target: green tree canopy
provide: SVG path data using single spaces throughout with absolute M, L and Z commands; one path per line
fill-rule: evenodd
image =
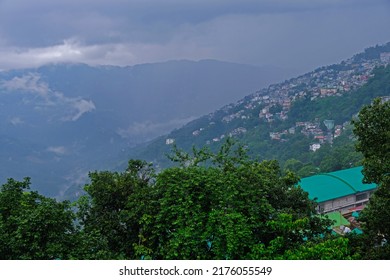
M 58 202 L 54 199 L 45 197 L 33 191 L 29 191 L 30 183 L 30 179 L 25 177 L 24 181 L 18 181 L 11 179 L 0 188 L 0 259 L 54 259 L 59 258 L 64 259 L 72 257 L 69 254 L 72 249 L 74 244 L 73 240 L 74 226 L 73 222 L 74 216 L 69 201 Z
M 281 254 L 327 231 L 328 221 L 316 216 L 315 203 L 308 199 L 307 193 L 295 186 L 299 179 L 289 171 L 285 176 L 276 161 L 255 162 L 247 159 L 243 147 L 233 148 L 234 144 L 228 141 L 219 152 L 215 154 L 204 151 L 200 152 L 195 150 L 192 157 L 179 151 L 175 151 L 176 159 L 183 160 L 185 164 L 167 169 L 158 174 L 154 188 L 155 196 L 158 200 L 149 216 L 144 215 L 145 221 L 142 231 L 144 239 L 143 247 L 150 253 L 148 257 L 156 259 L 237 259 L 260 258 L 257 247 L 266 248 L 278 242 L 278 249 L 273 254 Z M 262 258 L 273 258 L 272 254 L 263 254 Z
M 363 107 L 359 114 L 358 119 L 353 121 L 355 127 L 354 132 L 358 139 L 356 149 L 362 153 L 364 157 L 363 161 L 365 180 L 370 183 L 372 182 L 379 183 L 385 176 L 389 176 L 390 170 L 390 102 L 384 102 L 378 98 L 370 105 Z
M 364 107 L 359 114 L 359 118 L 353 121 L 355 127 L 354 132 L 358 138 L 357 149 L 364 155 L 363 164 L 364 181 L 378 184 L 378 188 L 370 199 L 369 203 L 362 213 L 361 221 L 363 222 L 363 229 L 365 233 L 365 246 L 362 246 L 366 258 L 390 258 L 390 247 L 387 241 L 390 240 L 390 225 L 389 221 L 390 213 L 389 211 L 390 207 L 390 102 L 385 102 L 381 99 L 375 99 L 372 104 Z
M 93 237 L 94 249 L 85 254 L 85 258 L 135 258 L 134 245 L 139 242 L 140 227 L 139 223 L 143 214 L 150 212 L 151 202 L 152 197 L 149 189 L 154 176 L 154 171 L 150 164 L 140 160 L 129 160 L 128 167 L 124 172 L 96 171 L 89 174 L 91 182 L 84 188 L 87 194 L 81 198 L 77 202 L 79 222 L 82 228 L 82 233 L 88 237 Z

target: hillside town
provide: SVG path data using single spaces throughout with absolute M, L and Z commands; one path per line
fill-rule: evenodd
M 303 75 L 262 89 L 234 104 L 227 105 L 219 111 L 209 115 L 210 125 L 214 125 L 217 121 L 228 124 L 236 120 L 243 120 L 252 118 L 255 109 L 259 120 L 271 124 L 276 120 L 280 120 L 284 121 L 288 119 L 290 109 L 294 101 L 304 97 L 313 100 L 333 96 L 340 96 L 346 93 L 357 89 L 366 84 L 369 78 L 373 76 L 373 71 L 376 67 L 385 66 L 390 63 L 390 52 L 381 52 L 378 59 L 359 59 L 355 56 L 338 64 L 322 67 Z M 274 141 L 287 141 L 285 136 L 290 134 L 301 133 L 307 136 L 313 137 L 313 143 L 307 148 L 314 152 L 320 149 L 321 145 L 325 143 L 332 143 L 333 139 L 341 135 L 347 123 L 343 123 L 336 124 L 331 120 L 301 120 L 291 127 L 282 131 L 273 131 L 269 133 L 270 139 Z M 206 141 L 207 144 L 220 141 L 227 136 L 238 136 L 246 133 L 247 129 L 243 127 L 236 127 L 230 131 L 213 138 Z M 201 127 L 192 132 L 192 137 L 198 137 L 207 127 Z M 175 139 L 171 138 L 165 140 L 167 145 L 175 143 Z M 327 129 L 323 129 L 322 123 L 328 122 Z

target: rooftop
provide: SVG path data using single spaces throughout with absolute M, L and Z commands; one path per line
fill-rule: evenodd
M 317 202 L 322 202 L 335 199 L 337 198 L 355 194 L 366 191 L 375 189 L 377 187 L 376 184 L 364 184 L 363 181 L 362 166 L 343 170 L 327 173 L 319 174 L 309 177 L 303 178 L 299 184 L 302 188 L 304 190 L 309 193 L 309 198 L 313 199 L 317 198 Z

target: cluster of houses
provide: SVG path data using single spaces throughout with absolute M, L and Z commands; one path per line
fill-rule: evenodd
M 238 136 L 246 133 L 247 131 L 247 129 L 243 127 L 238 127 L 229 132 L 228 135 L 230 137 Z M 218 142 L 222 140 L 226 137 L 225 134 L 223 134 L 218 137 L 213 138 L 212 141 L 209 140 L 207 141 L 206 142 L 207 145 L 211 144 L 211 142 Z
M 324 131 L 321 127 L 319 121 L 311 122 L 308 121 L 304 122 L 296 122 L 295 126 L 291 127 L 290 129 L 279 132 L 270 132 L 269 135 L 271 140 L 280 141 L 286 141 L 285 136 L 290 134 L 294 134 L 298 131 L 308 137 L 313 137 L 313 143 L 309 147 L 310 150 L 315 152 L 316 150 L 320 149 L 321 145 L 325 143 L 332 143 L 334 138 L 336 138 L 340 136 L 345 128 L 346 123 L 342 125 L 336 125 L 332 130 L 328 130 Z
M 308 97 L 312 100 L 332 96 L 337 96 L 360 87 L 365 84 L 372 75 L 374 69 L 379 66 L 385 66 L 390 63 L 390 52 L 383 52 L 378 59 L 370 59 L 357 61 L 354 57 L 347 60 L 339 64 L 323 67 L 298 77 L 286 81 L 281 83 L 271 85 L 267 88 L 262 89 L 251 95 L 239 101 L 235 104 L 231 104 L 224 107 L 218 112 L 223 112 L 223 116 L 218 120 L 212 120 L 224 123 L 229 123 L 237 119 L 246 119 L 253 118 L 253 111 L 256 110 L 258 115 L 259 120 L 271 123 L 277 119 L 282 120 L 286 120 L 292 103 L 296 100 L 303 97 Z M 342 125 L 337 125 L 331 135 L 323 131 L 320 127 L 319 122 L 315 122 L 304 121 L 296 124 L 296 126 L 284 131 L 269 133 L 272 140 L 284 141 L 284 135 L 290 134 L 294 134 L 297 129 L 302 133 L 308 136 L 313 134 L 315 141 L 309 148 L 315 152 L 323 143 L 332 141 L 332 138 L 340 135 L 343 129 Z M 233 131 L 229 133 L 234 136 L 245 133 L 246 129 L 238 128 L 238 131 Z M 224 134 L 215 138 L 208 140 L 207 143 L 220 141 L 225 135 Z M 205 128 L 201 128 L 192 132 L 192 136 L 197 137 Z M 172 139 L 168 139 L 167 144 L 172 144 Z M 209 115 L 211 121 L 215 113 Z
M 282 83 L 272 85 L 255 93 L 249 103 L 244 107 L 249 108 L 255 108 L 257 104 L 262 104 L 263 106 L 259 113 L 259 118 L 271 122 L 276 118 L 286 119 L 292 102 L 302 97 L 307 96 L 313 99 L 339 95 L 360 87 L 365 84 L 372 75 L 373 70 L 377 67 L 386 65 L 390 63 L 390 52 L 380 54 L 380 59 L 373 59 L 358 63 L 352 58 L 341 63 L 341 64 L 320 68 L 314 71 L 298 77 L 286 81 Z M 279 106 L 282 110 L 277 114 L 270 113 L 271 107 Z
M 374 59 L 361 62 L 355 62 L 354 58 L 349 59 L 337 65 L 329 66 L 320 68 L 301 76 L 286 81 L 281 83 L 272 85 L 255 93 L 249 103 L 244 106 L 249 109 L 256 108 L 258 103 L 264 105 L 259 114 L 259 117 L 272 121 L 270 110 L 273 106 L 278 105 L 282 107 L 281 114 L 283 117 L 288 111 L 292 102 L 301 97 L 305 96 L 309 96 L 313 99 L 318 98 L 337 95 L 341 95 L 345 92 L 358 88 L 365 84 L 371 76 L 375 67 L 386 65 L 390 63 L 390 52 L 385 52 L 380 55 L 380 59 Z

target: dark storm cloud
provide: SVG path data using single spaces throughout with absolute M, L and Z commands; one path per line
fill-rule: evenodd
M 0 68 L 19 67 L 27 66 L 27 62 L 33 66 L 48 62 L 67 61 L 77 61 L 98 64 L 131 64 L 183 58 L 193 59 L 210 58 L 254 64 L 274 64 L 280 66 L 304 69 L 326 63 L 335 62 L 371 45 L 389 41 L 390 5 L 388 0 L 213 0 L 39 0 L 0 0 Z
M 100 40 L 123 36 L 128 40 L 151 41 L 159 41 L 174 35 L 177 28 L 186 24 L 197 24 L 229 15 L 262 15 L 310 11 L 314 12 L 326 9 L 344 7 L 348 2 L 350 6 L 355 6 L 366 2 L 371 4 L 379 1 L 303 1 L 269 0 L 265 1 L 253 0 L 206 0 L 164 0 L 135 0 L 131 1 L 115 0 L 94 1 L 86 0 L 73 1 L 59 0 L 7 0 L 0 3 L 0 19 L 1 27 L 13 43 L 33 45 L 44 45 L 51 41 L 57 42 L 73 36 L 81 36 L 88 40 Z

